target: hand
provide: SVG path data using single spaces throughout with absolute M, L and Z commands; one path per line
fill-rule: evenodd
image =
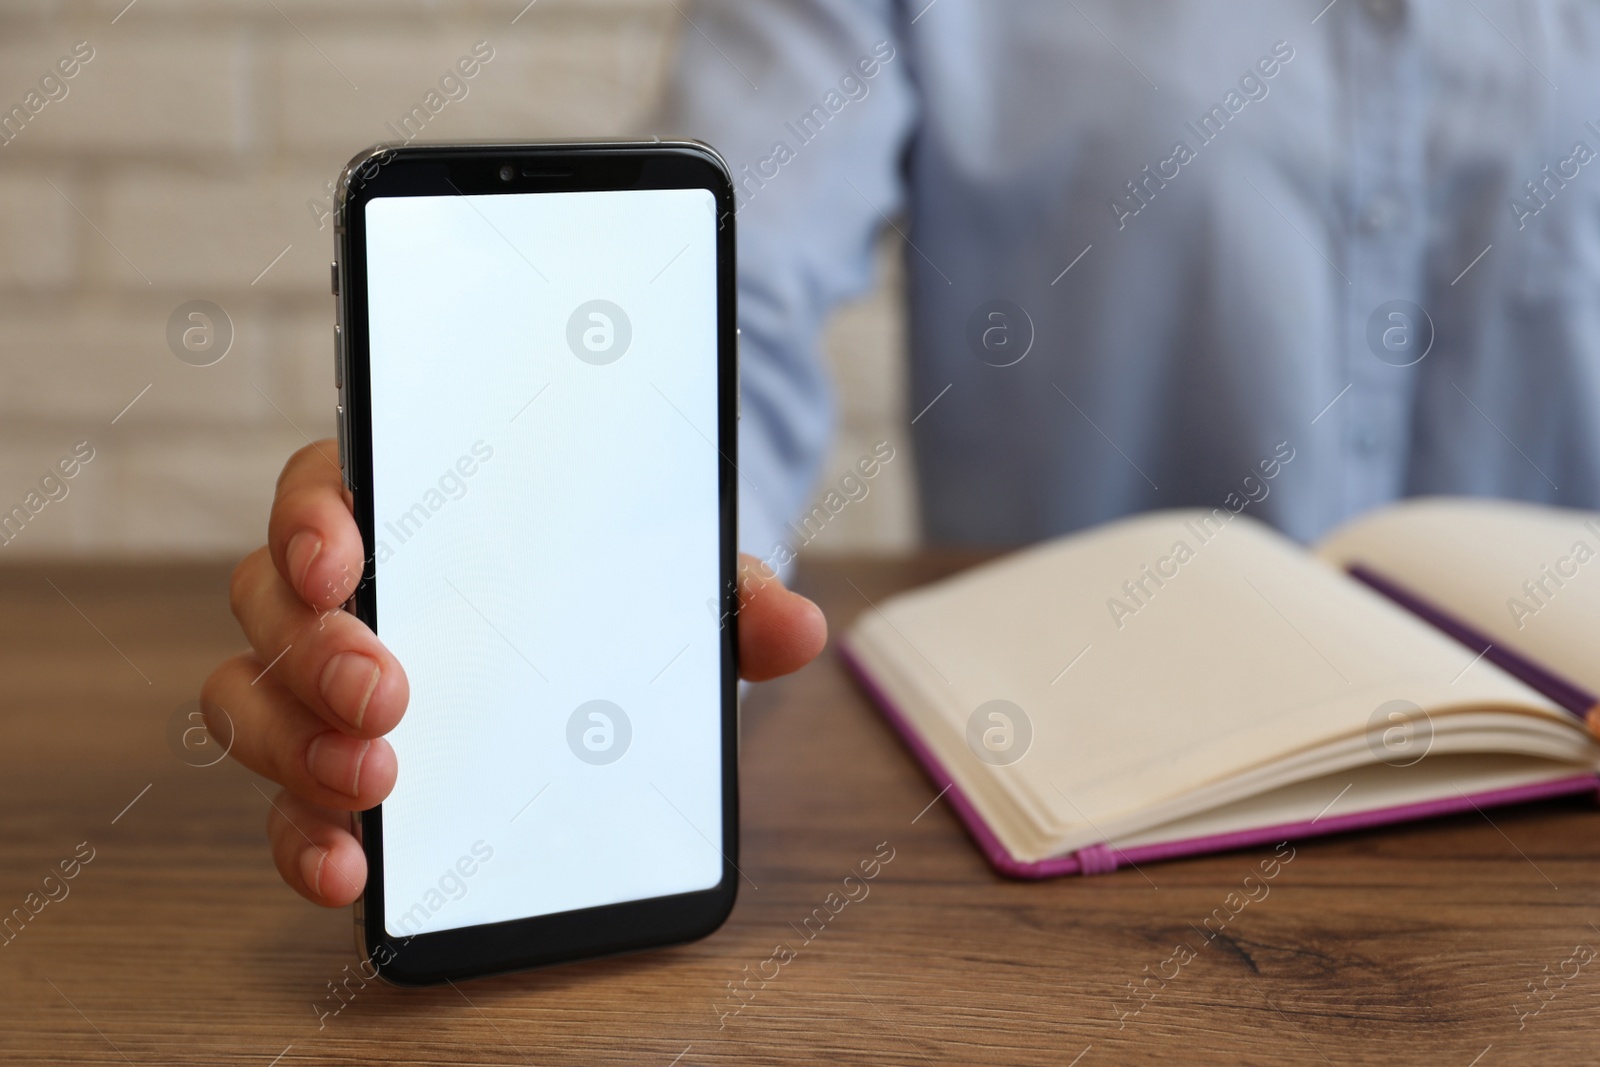
M 334 457 L 337 445 L 326 439 L 295 453 L 279 478 L 265 545 L 245 558 L 232 574 L 231 604 L 252 649 L 223 662 L 204 683 L 200 702 L 209 722 L 223 708 L 233 723 L 232 755 L 250 769 L 281 784 L 266 822 L 274 861 L 284 881 L 314 903 L 335 907 L 352 903 L 366 884 L 366 862 L 347 813 L 371 808 L 389 795 L 397 775 L 396 754 L 383 737 L 400 721 L 410 695 L 404 669 L 366 625 L 340 608 L 361 581 L 364 549 Z M 818 655 L 826 639 L 826 622 L 816 604 L 787 590 L 751 556 L 740 556 L 740 673 L 755 682 L 795 671 Z

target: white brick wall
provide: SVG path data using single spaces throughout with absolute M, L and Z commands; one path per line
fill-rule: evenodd
M 10 109 L 82 39 L 95 55 L 0 151 L 0 510 L 20 501 L 50 463 L 86 439 L 97 451 L 64 500 L 50 504 L 0 556 L 236 556 L 260 541 L 276 471 L 290 449 L 332 432 L 331 299 L 326 288 L 332 236 L 307 207 L 354 151 L 381 138 L 477 40 L 488 40 L 495 57 L 426 129 L 426 139 L 617 135 L 636 130 L 653 103 L 682 18 L 667 0 L 540 0 L 518 16 L 521 0 L 70 0 L 11 0 L 0 6 L 0 114 Z M 876 440 L 906 441 L 895 257 L 885 248 L 889 288 L 843 313 L 829 331 L 828 352 L 840 381 L 843 426 L 827 471 L 842 470 Z M 865 501 L 849 510 L 813 549 L 824 552 L 900 547 L 913 541 L 910 452 L 905 447 Z M 225 308 L 236 331 L 232 350 L 219 364 L 201 369 L 179 362 L 165 346 L 166 320 L 175 307 L 194 298 Z

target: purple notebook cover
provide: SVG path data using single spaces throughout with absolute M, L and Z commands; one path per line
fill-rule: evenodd
M 1067 875 L 1108 873 L 1122 866 L 1244 848 L 1557 797 L 1597 792 L 1597 776 L 1586 773 L 1534 784 L 1324 818 L 1121 849 L 1101 843 L 1064 855 L 1031 862 L 1019 860 L 1008 851 L 912 724 L 851 651 L 847 639 L 839 643 L 838 654 L 936 785 L 940 788 L 984 855 L 1000 874 L 1021 879 L 1042 879 Z M 1479 652 L 1493 642 L 1459 620 L 1363 567 L 1356 577 Z M 1510 671 L 1576 713 L 1575 704 L 1595 705 L 1581 689 L 1519 656 L 1532 672 Z

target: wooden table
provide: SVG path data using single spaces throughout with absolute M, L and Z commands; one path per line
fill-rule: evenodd
M 1216 856 L 1081 879 L 1021 884 L 996 877 L 831 653 L 796 677 L 756 689 L 744 709 L 744 869 L 751 877 L 727 926 L 702 943 L 633 957 L 414 992 L 350 980 L 337 1002 L 330 993 L 355 961 L 349 913 L 316 910 L 278 883 L 264 844 L 264 783 L 233 764 L 193 768 L 168 748 L 167 725 L 217 659 L 241 643 L 225 605 L 226 567 L 70 568 L 0 570 L 4 710 L 0 731 L 0 911 L 22 906 L 56 864 L 92 849 L 93 859 L 0 949 L 0 1059 L 7 1063 L 267 1064 L 344 1063 L 588 1064 L 823 1063 L 1334 1063 L 1478 1064 L 1594 1062 L 1600 1045 L 1600 865 L 1600 816 L 1578 800 L 1303 843 L 1261 899 L 1207 943 L 1194 930 L 1271 850 Z M 953 570 L 957 560 L 815 564 L 801 581 L 841 629 L 873 599 Z M 883 842 L 894 856 L 869 888 L 808 941 L 797 927 Z M 1196 951 L 1181 967 L 1171 960 L 1180 942 Z M 781 943 L 794 958 L 769 963 Z

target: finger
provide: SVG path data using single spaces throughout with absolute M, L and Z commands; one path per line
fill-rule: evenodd
M 807 598 L 788 590 L 771 570 L 753 556 L 741 554 L 739 564 L 740 611 L 738 625 L 740 673 L 748 681 L 763 681 L 796 671 L 818 655 L 826 643 L 827 625 L 821 609 Z
M 337 443 L 327 439 L 303 447 L 289 459 L 279 478 L 268 527 L 269 546 L 274 567 L 297 596 L 310 606 L 324 610 L 343 604 L 359 584 L 363 571 L 363 545 L 337 461 Z
M 334 608 L 320 613 L 303 603 L 286 584 L 263 548 L 246 557 L 235 570 L 230 591 L 234 613 L 262 665 L 306 706 L 329 723 L 359 737 L 377 737 L 393 728 L 403 713 L 409 698 L 408 682 L 398 661 L 365 624 L 349 613 Z
M 267 831 L 275 865 L 284 882 L 312 902 L 329 907 L 347 906 L 359 897 L 366 882 L 367 866 L 361 846 L 349 829 L 349 815 L 308 804 L 285 791 L 280 791 L 273 799 L 267 817 Z
M 262 675 L 263 664 L 252 654 L 240 654 L 219 665 L 202 688 L 201 705 L 210 735 L 229 745 L 229 754 L 248 768 L 286 787 L 295 795 L 320 807 L 362 811 L 382 801 L 393 788 L 398 767 L 393 748 L 385 740 L 353 737 L 330 727 L 270 674 Z

